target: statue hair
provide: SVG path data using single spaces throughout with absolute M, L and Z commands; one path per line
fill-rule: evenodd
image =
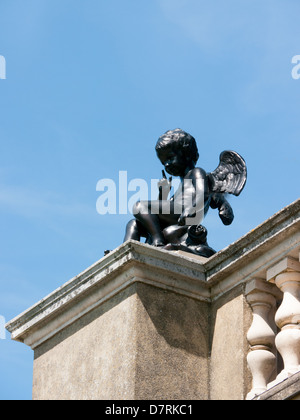
M 191 160 L 195 164 L 197 163 L 199 156 L 197 145 L 195 139 L 190 134 L 178 128 L 177 129 L 168 131 L 159 138 L 155 148 L 158 155 L 163 150 L 171 147 L 184 153 L 187 160 Z

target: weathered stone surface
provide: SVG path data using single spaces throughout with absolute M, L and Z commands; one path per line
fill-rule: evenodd
M 87 314 L 35 349 L 33 384 L 33 399 L 148 399 L 149 395 L 156 399 L 178 399 L 184 396 L 188 399 L 208 399 L 208 343 L 207 339 L 208 321 L 208 304 L 145 284 L 135 283 L 107 302 Z

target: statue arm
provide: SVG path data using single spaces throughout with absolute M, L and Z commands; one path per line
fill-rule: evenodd
M 191 225 L 197 225 L 201 223 L 204 217 L 204 211 L 207 201 L 209 197 L 209 188 L 207 176 L 206 172 L 200 168 L 196 168 L 192 170 L 191 177 L 186 180 L 191 182 L 192 187 L 186 191 L 184 191 L 184 202 L 188 204 L 184 208 L 182 213 L 178 220 L 178 224 L 182 226 L 186 224 Z

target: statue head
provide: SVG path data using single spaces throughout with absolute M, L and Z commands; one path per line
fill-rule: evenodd
M 185 168 L 195 166 L 199 157 L 196 141 L 190 134 L 180 129 L 173 130 L 169 130 L 159 138 L 155 147 L 157 155 L 166 168 L 167 172 L 173 175 L 180 175 L 179 167 Z

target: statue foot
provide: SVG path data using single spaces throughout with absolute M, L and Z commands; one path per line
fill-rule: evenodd
M 216 251 L 207 245 L 201 245 L 198 247 L 196 247 L 194 252 L 192 252 L 196 254 L 197 255 L 202 256 L 208 258 L 217 253 L 216 252 Z
M 171 251 L 172 250 L 179 250 L 181 249 L 181 245 L 179 244 L 175 244 L 169 243 L 163 247 L 163 249 Z
M 164 241 L 160 238 L 156 239 L 153 239 L 152 243 L 151 244 L 152 246 L 159 247 L 164 247 L 166 245 Z
M 163 249 L 171 251 L 179 250 L 194 254 L 195 255 L 202 256 L 206 258 L 210 257 L 216 253 L 216 251 L 207 245 L 193 246 L 189 246 L 182 244 L 173 244 L 169 243 L 163 247 Z

